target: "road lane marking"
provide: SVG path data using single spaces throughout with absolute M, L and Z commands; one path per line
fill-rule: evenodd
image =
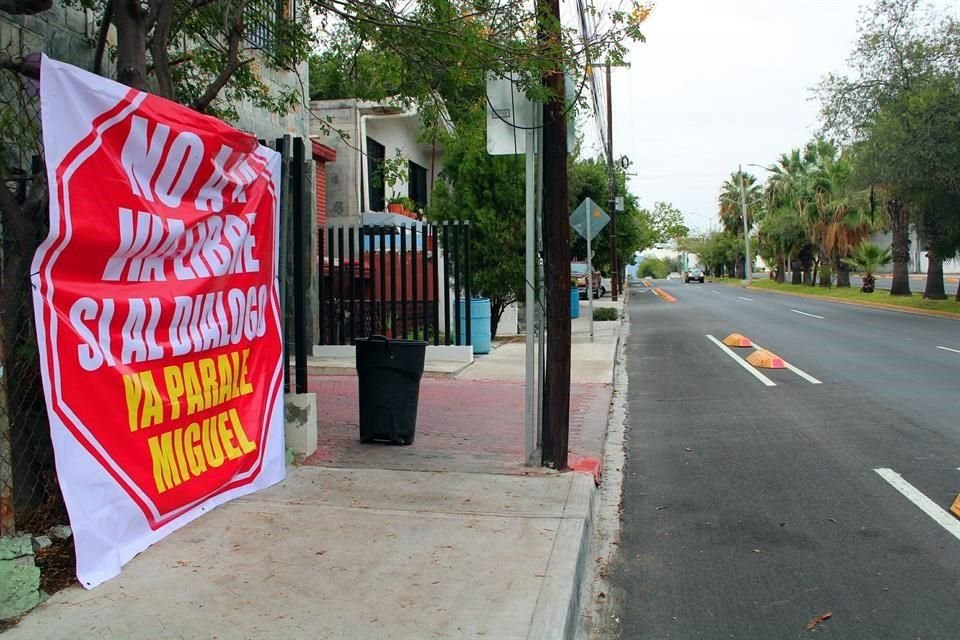
M 888 468 L 873 469 L 891 485 L 950 533 L 960 540 L 960 521 L 946 511 L 905 480 L 899 474 Z
M 818 319 L 826 319 L 822 316 L 808 313 L 793 309 L 790 310 L 793 312 L 802 315 Z
M 740 358 L 730 349 L 720 341 L 711 335 L 708 334 L 705 336 L 715 344 L 728 355 L 765 385 L 768 386 L 777 386 L 774 382 L 762 374 L 749 364 Z
M 717 294 L 721 293 L 719 291 L 715 290 L 711 290 L 713 293 Z
M 753 299 L 741 296 L 738 296 L 739 299 L 752 302 L 753 300 Z
M 940 349 L 951 352 L 960 354 L 960 350 L 954 349 L 947 347 L 941 346 L 937 346 L 938 349 Z
M 822 384 L 821 381 L 803 371 L 784 360 L 784 366 L 788 369 L 812 384 Z M 752 345 L 757 349 L 765 349 L 755 342 Z

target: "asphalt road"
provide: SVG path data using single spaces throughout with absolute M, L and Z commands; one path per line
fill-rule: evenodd
M 945 513 L 960 490 L 960 322 L 719 286 L 656 281 L 678 301 L 670 304 L 634 284 L 630 305 L 631 335 L 627 344 L 630 412 L 620 548 L 610 579 L 613 608 L 620 619 L 620 638 L 750 638 L 761 640 L 815 636 L 851 639 L 960 638 L 960 521 Z M 731 332 L 744 334 L 801 371 L 758 369 L 774 386 L 768 386 L 740 364 L 750 348 L 730 356 L 706 336 L 721 340 Z

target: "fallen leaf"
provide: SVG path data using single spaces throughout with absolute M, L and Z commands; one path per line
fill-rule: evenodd
M 813 618 L 809 621 L 805 627 L 805 630 L 810 631 L 814 629 L 817 625 L 831 618 L 832 616 L 832 612 L 827 612 Z
M 831 517 L 828 517 L 827 520 L 834 523 L 837 523 L 837 520 Z
M 667 505 L 663 505 L 656 507 L 656 510 L 662 510 L 667 508 Z
M 752 550 L 755 553 L 759 553 L 763 552 L 760 550 L 762 549 L 756 548 Z
M 692 449 L 690 448 L 684 448 L 684 451 L 687 452 L 692 452 Z

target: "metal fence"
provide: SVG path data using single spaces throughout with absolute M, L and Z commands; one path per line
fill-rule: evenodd
M 355 339 L 379 334 L 394 338 L 423 339 L 435 345 L 471 345 L 471 314 L 460 308 L 472 297 L 469 222 L 453 221 L 431 224 L 412 221 L 408 224 L 365 226 L 335 225 L 319 227 L 318 254 L 322 272 L 319 282 L 319 322 L 318 345 L 352 345 Z
M 57 479 L 42 386 L 31 303 L 28 295 L 13 303 L 5 299 L 0 324 L 0 511 L 3 535 L 13 535 L 15 531 L 39 534 L 58 524 L 66 524 L 68 519 Z

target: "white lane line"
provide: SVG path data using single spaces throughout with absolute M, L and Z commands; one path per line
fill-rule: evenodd
M 753 299 L 741 296 L 738 296 L 739 299 L 752 302 L 753 300 Z
M 721 293 L 719 291 L 715 290 L 711 290 L 713 293 L 717 294 Z
M 790 310 L 793 312 L 802 315 L 818 319 L 826 319 L 822 316 L 808 313 L 793 309 Z
M 938 349 L 960 354 L 960 350 L 954 349 L 947 347 L 941 346 L 937 346 Z
M 822 382 L 786 361 L 784 361 L 784 366 L 788 369 L 812 384 L 822 384 Z M 754 341 L 753 346 L 758 349 L 764 349 Z
M 873 469 L 878 474 L 925 513 L 955 537 L 960 539 L 960 521 L 955 518 L 905 480 L 897 473 L 887 468 Z
M 711 335 L 709 334 L 705 336 L 715 344 L 766 386 L 776 386 L 776 384 L 754 368 L 748 363 L 739 357 L 730 349 L 720 341 Z

